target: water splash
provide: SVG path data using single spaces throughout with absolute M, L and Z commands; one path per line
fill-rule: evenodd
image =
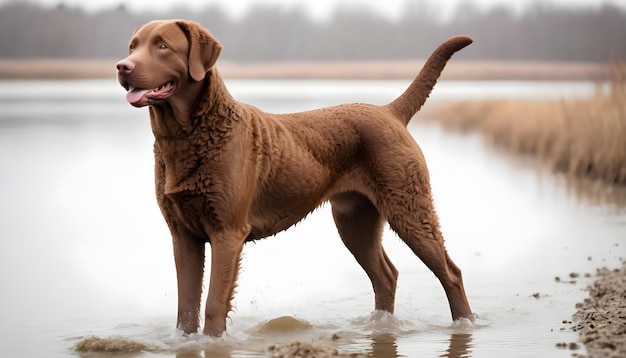
M 380 310 L 372 312 L 369 316 L 358 318 L 352 322 L 357 326 L 361 326 L 364 331 L 369 333 L 384 334 L 400 334 L 404 332 L 417 330 L 416 329 L 415 323 L 400 319 L 396 316 L 388 312 Z

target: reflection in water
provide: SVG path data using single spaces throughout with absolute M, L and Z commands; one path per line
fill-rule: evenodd
M 176 358 L 229 358 L 238 355 L 233 352 L 232 348 L 225 346 L 210 346 L 212 348 L 206 349 L 202 352 L 193 350 L 182 350 L 176 353 Z
M 117 337 L 102 338 L 93 336 L 83 339 L 75 347 L 78 352 L 79 357 L 102 357 L 116 354 L 126 357 L 139 356 L 146 352 L 161 354 L 173 353 L 178 358 L 219 358 L 242 357 L 267 357 L 268 348 L 262 349 L 263 344 L 251 344 L 259 350 L 252 349 L 250 344 L 243 345 L 230 343 L 209 342 L 207 337 L 197 338 L 192 338 L 176 347 L 166 348 L 148 345 L 129 338 Z M 352 349 L 349 354 L 339 354 L 339 356 L 348 356 L 378 358 L 396 358 L 404 355 L 399 354 L 396 335 L 392 333 L 375 333 L 367 338 L 369 342 L 356 349 Z M 334 343 L 304 339 L 302 342 L 294 341 L 274 351 L 270 349 L 271 356 L 309 358 L 338 356 Z M 438 357 L 451 358 L 466 358 L 471 357 L 472 339 L 472 333 L 452 333 L 449 339 L 449 345 L 446 351 Z M 267 343 L 272 341 L 260 340 Z
M 176 358 L 201 358 L 204 356 L 199 352 L 195 352 L 188 351 L 184 352 L 179 352 L 176 354 Z M 205 356 L 208 357 L 209 352 L 206 352 Z M 219 357 L 221 358 L 223 356 L 215 355 L 215 357 Z M 227 357 L 231 356 L 229 355 L 225 356 Z
M 372 353 L 368 356 L 375 358 L 398 357 L 398 354 L 396 341 L 396 337 L 391 334 L 381 334 L 377 335 L 372 335 Z
M 611 185 L 598 180 L 593 180 L 572 176 L 567 176 L 565 179 L 565 186 L 568 193 L 581 200 L 589 203 L 593 205 L 599 205 L 608 204 L 608 209 L 614 209 L 616 214 L 626 212 L 626 186 Z
M 511 153 L 491 143 L 487 140 L 484 140 L 486 148 L 497 156 L 505 158 L 511 167 L 518 167 L 530 169 L 535 172 L 537 182 L 543 185 L 548 189 L 561 188 L 565 188 L 567 196 L 574 199 L 582 205 L 603 206 L 611 213 L 616 214 L 621 214 L 626 213 L 626 186 L 610 184 L 601 180 L 587 178 L 571 174 L 559 172 L 551 166 L 545 158 L 540 158 L 533 155 L 521 155 L 517 153 Z
M 450 340 L 449 348 L 447 349 L 446 353 L 439 356 L 439 357 L 454 358 L 462 358 L 471 357 L 470 352 L 471 354 L 472 343 L 472 335 L 468 333 L 462 333 L 458 334 L 452 334 Z
M 400 357 L 396 341 L 396 337 L 393 334 L 386 333 L 382 334 L 375 334 L 371 336 L 371 344 L 372 350 L 367 356 L 373 358 L 391 358 Z M 449 346 L 445 352 L 438 357 L 451 358 L 466 358 L 471 357 L 472 339 L 472 334 L 468 333 L 452 333 L 449 339 Z

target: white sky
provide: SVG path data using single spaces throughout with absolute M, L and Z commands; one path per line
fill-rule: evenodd
M 323 18 L 330 13 L 337 4 L 362 5 L 367 6 L 384 15 L 393 18 L 398 16 L 406 1 L 425 1 L 429 4 L 434 4 L 446 14 L 450 14 L 457 5 L 464 2 L 470 2 L 478 5 L 482 8 L 488 8 L 498 5 L 504 5 L 518 9 L 539 2 L 543 4 L 554 4 L 569 7 L 597 7 L 604 3 L 610 3 L 626 7 L 626 1 L 622 0 L 496 0 L 188 0 L 182 1 L 168 0 L 42 0 L 25 0 L 32 2 L 52 6 L 62 3 L 83 8 L 90 11 L 115 7 L 122 3 L 132 10 L 137 11 L 150 9 L 157 10 L 165 10 L 175 6 L 184 6 L 197 9 L 216 4 L 223 8 L 231 15 L 237 17 L 243 15 L 252 4 L 270 4 L 285 7 L 302 6 L 313 18 Z M 3 3 L 15 0 L 0 0 Z

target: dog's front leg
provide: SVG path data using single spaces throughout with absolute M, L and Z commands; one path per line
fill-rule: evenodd
M 240 257 L 245 240 L 249 232 L 249 228 L 245 230 L 237 230 L 227 231 L 211 235 L 211 269 L 209 289 L 206 305 L 204 334 L 212 336 L 219 336 L 225 331 L 227 314 L 231 309 L 231 303 L 238 273 L 239 267 Z
M 177 273 L 178 285 L 178 307 L 177 328 L 183 330 L 185 334 L 196 333 L 199 326 L 199 317 L 201 301 L 202 285 L 205 255 L 205 242 L 196 237 L 189 235 L 183 230 L 173 230 L 174 255 Z

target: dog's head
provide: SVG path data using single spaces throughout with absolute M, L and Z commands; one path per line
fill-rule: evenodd
M 188 83 L 202 81 L 215 63 L 222 49 L 222 45 L 206 30 L 195 22 L 179 20 L 160 20 L 150 22 L 138 28 L 133 35 L 129 44 L 129 56 L 117 63 L 117 76 L 120 83 L 128 92 L 125 98 L 134 106 L 139 107 L 166 102 L 172 97 L 183 92 Z

